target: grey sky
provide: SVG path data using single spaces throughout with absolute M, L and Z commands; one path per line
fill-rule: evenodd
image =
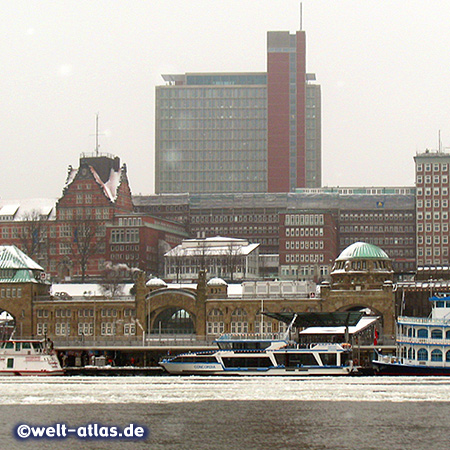
M 299 26 L 299 0 L 205 0 L 27 1 L 0 2 L 0 51 L 2 66 L 0 72 L 0 150 L 0 198 L 60 197 L 68 165 L 78 166 L 79 153 L 94 151 L 95 113 L 100 112 L 100 150 L 117 155 L 127 164 L 133 194 L 153 193 L 154 103 L 154 86 L 162 83 L 161 73 L 266 70 L 266 32 L 270 30 L 297 30 Z M 303 0 L 303 27 L 307 33 L 307 71 L 315 72 L 322 87 L 323 117 L 323 185 L 413 185 L 413 155 L 427 148 L 436 148 L 440 129 L 444 146 L 450 145 L 450 1 L 367 1 Z

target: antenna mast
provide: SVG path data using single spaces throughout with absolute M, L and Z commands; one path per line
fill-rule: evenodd
M 302 2 L 300 2 L 300 31 L 303 31 L 302 26 Z
M 96 156 L 98 156 L 99 150 L 98 134 L 99 135 L 98 129 L 99 113 L 97 113 L 96 116 L 96 126 L 95 135 L 96 141 L 95 150 Z

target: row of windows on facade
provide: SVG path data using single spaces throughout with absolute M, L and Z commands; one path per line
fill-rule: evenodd
M 419 209 L 423 209 L 423 207 L 428 208 L 440 208 L 442 204 L 443 208 L 447 208 L 449 203 L 448 204 L 448 200 L 442 200 L 442 203 L 440 199 L 426 199 L 425 201 L 421 200 L 417 200 L 417 208 Z
M 277 223 L 279 219 L 278 214 L 264 214 L 254 215 L 228 214 L 224 213 L 219 215 L 210 213 L 212 214 L 206 215 L 195 215 L 191 217 L 192 223 L 231 223 L 235 222 L 252 223 Z M 259 226 L 252 226 L 248 229 L 252 230 L 262 228 Z M 278 227 L 272 227 L 269 231 L 278 231 Z
M 18 288 L 12 287 L 14 288 L 1 288 L 1 298 L 21 298 L 22 296 L 22 288 Z
M 61 220 L 88 219 L 102 220 L 109 219 L 112 215 L 112 210 L 109 208 L 94 207 L 90 208 L 86 207 L 84 208 L 59 208 L 57 211 L 57 217 Z M 82 198 L 84 194 L 77 194 L 77 204 L 83 204 Z
M 72 314 L 76 315 L 78 311 L 78 317 L 94 317 L 94 308 L 84 308 L 82 309 L 75 310 L 69 309 L 56 309 L 54 312 L 55 317 L 72 317 Z M 135 309 L 131 308 L 124 308 L 123 310 L 119 310 L 114 308 L 102 308 L 99 310 L 101 317 L 118 317 L 122 311 L 123 317 L 134 317 L 136 313 Z M 36 314 L 38 318 L 45 318 L 50 316 L 51 311 L 47 309 L 37 309 Z
M 437 244 L 441 244 L 441 236 L 437 235 L 433 235 L 433 236 L 423 236 L 419 236 L 417 237 L 417 241 L 418 245 L 427 244 L 425 245 Z M 448 235 L 443 235 L 442 238 L 442 244 L 448 244 L 449 240 L 449 239 Z
M 267 142 L 265 138 L 262 139 L 242 140 L 237 139 L 233 140 L 209 140 L 187 139 L 171 141 L 172 140 L 161 140 L 158 142 L 159 154 L 163 153 L 166 154 L 171 151 L 177 151 L 177 161 L 181 158 L 184 160 L 188 160 L 196 162 L 204 158 L 208 160 L 216 158 L 213 154 L 218 151 L 231 152 L 227 158 L 237 158 L 240 153 L 246 153 L 245 160 L 256 159 L 254 158 L 262 159 L 267 149 Z
M 321 227 L 310 228 L 306 227 L 301 227 L 303 228 L 287 228 L 285 229 L 285 233 L 286 237 L 304 237 L 323 236 L 324 234 L 324 229 Z
M 175 182 L 182 181 L 201 186 L 205 182 L 215 181 L 217 185 L 221 185 L 225 186 L 230 182 L 235 182 L 258 183 L 266 177 L 266 170 L 262 168 L 254 167 L 251 169 L 247 166 L 241 164 L 240 170 L 233 170 L 232 163 L 221 162 L 219 167 L 212 167 L 208 171 L 206 168 L 203 172 L 189 171 L 190 170 L 169 171 L 160 175 L 161 182 L 173 181 Z M 210 166 L 216 166 L 212 162 Z M 264 165 L 262 162 L 257 165 Z M 228 172 L 228 170 L 233 172 Z
M 441 175 L 437 175 L 431 176 L 433 175 L 427 175 L 423 176 L 421 175 L 417 175 L 416 180 L 417 185 L 420 185 L 424 183 L 426 184 L 430 184 L 432 183 L 436 185 L 437 184 L 448 185 L 448 175 L 444 175 L 440 176 Z
M 417 164 L 416 165 L 416 171 L 419 172 L 426 171 L 424 172 L 429 172 L 432 170 L 435 172 L 441 171 L 446 172 L 448 171 L 448 163 L 419 163 Z
M 196 182 L 188 183 L 178 182 L 175 190 L 173 182 L 160 182 L 160 190 L 166 192 L 197 192 L 220 193 L 224 192 L 225 190 L 229 191 L 252 192 L 263 192 L 266 187 L 265 181 L 255 181 L 251 182 L 245 181 L 246 182 L 241 181 L 217 182 L 210 181 L 208 182 Z
M 39 239 L 45 239 L 48 237 L 53 238 L 57 238 L 57 230 L 59 230 L 58 237 L 63 238 L 70 237 L 83 236 L 83 230 L 86 230 L 82 224 L 78 227 L 66 224 L 62 224 L 57 227 L 54 225 L 34 230 L 26 226 L 22 228 L 15 226 L 3 226 L 1 230 L 2 239 L 16 239 L 31 238 L 32 233 L 37 233 Z M 104 225 L 98 225 L 95 229 L 96 236 L 106 236 L 106 229 Z
M 286 226 L 295 225 L 324 225 L 324 214 L 286 214 L 285 217 L 285 222 L 284 220 Z
M 324 258 L 325 259 L 323 254 L 300 254 L 296 253 L 298 254 L 287 254 L 285 255 L 286 261 L 286 263 L 303 262 L 309 263 L 310 262 L 324 262 Z
M 422 233 L 425 229 L 425 232 L 439 232 L 441 228 L 440 226 L 441 224 L 439 223 L 418 223 L 417 226 L 417 232 Z M 449 227 L 447 223 L 442 223 L 442 230 L 444 232 L 448 232 Z
M 376 225 L 372 226 L 366 225 L 349 225 L 345 226 L 338 227 L 340 232 L 352 232 L 350 233 L 359 232 L 387 233 L 414 233 L 414 226 L 410 225 L 406 226 L 398 225 L 393 226 L 393 225 L 388 226 L 386 225 Z
M 280 268 L 281 275 L 285 277 L 290 277 L 301 278 L 306 279 L 318 275 L 321 277 L 325 277 L 329 275 L 330 267 L 327 265 L 316 266 L 302 265 L 298 265 L 292 266 L 286 265 L 282 265 Z
M 295 250 L 304 249 L 308 250 L 311 249 L 316 249 L 316 250 L 325 248 L 324 247 L 324 241 L 318 241 L 316 240 L 312 241 L 306 240 L 298 241 L 300 240 L 297 240 L 293 241 L 286 241 L 285 244 L 285 248 L 288 250 Z
M 415 246 L 415 237 L 404 238 L 400 237 L 383 237 L 367 238 L 367 236 L 353 236 L 351 237 L 341 237 L 339 242 L 342 248 L 345 248 L 349 245 L 353 243 L 362 241 L 382 247 L 390 247 L 399 245 L 410 246 Z
M 231 98 L 265 98 L 267 94 L 267 90 L 266 87 L 249 87 L 247 86 L 239 88 L 233 86 L 220 88 L 217 87 L 213 88 L 209 86 L 205 88 L 188 86 L 188 87 L 161 86 L 163 87 L 157 87 L 156 91 L 158 98 L 177 99 L 213 98 L 222 98 L 226 97 Z
M 406 212 L 404 213 L 397 213 L 389 212 L 391 213 L 383 212 L 378 213 L 340 213 L 340 222 L 359 220 L 358 221 L 366 220 L 364 221 L 382 221 L 386 222 L 390 220 L 391 221 L 406 221 L 415 219 L 413 213 Z
M 71 330 L 70 322 L 56 322 L 54 325 L 54 334 L 58 336 L 70 336 Z M 88 322 L 86 323 L 78 323 L 78 336 L 94 336 L 94 326 L 93 322 Z M 101 322 L 101 329 L 100 334 L 103 336 L 116 335 L 117 325 L 115 322 Z M 136 332 L 136 325 L 132 322 L 123 324 L 123 335 L 135 336 Z M 38 336 L 47 335 L 49 332 L 49 328 L 48 323 L 40 322 L 36 324 L 36 333 Z
M 447 221 L 449 216 L 447 211 L 426 212 L 424 213 L 420 211 L 417 214 L 417 220 L 420 221 L 424 220 L 429 220 L 440 221 L 441 219 Z M 449 225 L 447 223 L 447 222 L 445 224 Z
M 267 121 L 267 110 L 264 104 L 260 103 L 255 107 L 248 106 L 248 102 L 243 101 L 233 107 L 220 105 L 219 108 L 214 108 L 208 105 L 198 109 L 183 109 L 172 107 L 161 108 L 158 112 L 158 116 L 157 120 L 159 125 L 163 120 L 178 121 L 206 121 L 226 119 L 234 119 L 234 118 L 242 120 L 255 119 Z M 241 124 L 237 123 L 235 127 L 240 128 L 244 126 Z M 172 127 L 176 123 L 171 123 Z
M 233 136 L 231 131 L 257 129 L 264 130 L 267 128 L 266 123 L 266 118 L 234 118 L 232 114 L 220 115 L 213 119 L 204 119 L 200 118 L 196 119 L 191 118 L 183 119 L 175 119 L 169 118 L 160 120 L 159 125 L 159 131 L 178 130 L 198 130 L 202 137 L 205 130 L 226 130 L 230 131 L 229 136 Z
M 419 247 L 417 250 L 418 263 L 424 261 L 420 259 L 420 258 L 424 256 L 429 257 L 433 256 L 437 258 L 438 258 L 442 255 L 442 256 L 447 257 L 449 252 L 447 247 L 442 248 L 442 253 L 440 247 L 426 248 Z M 433 262 L 430 258 L 428 261 L 427 259 L 427 264 L 433 264 Z
M 113 229 L 111 232 L 111 243 L 139 243 L 139 229 L 126 228 L 128 229 Z
M 259 146 L 245 146 L 236 144 L 234 149 L 227 145 L 225 141 L 213 141 L 210 147 L 196 151 L 191 151 L 186 146 L 181 149 L 169 148 L 162 156 L 162 166 L 166 168 L 171 168 L 175 171 L 187 170 L 201 172 L 205 170 L 210 169 L 224 168 L 224 164 L 231 164 L 234 169 L 238 171 L 244 170 L 246 164 L 253 170 L 266 166 L 266 150 L 263 143 Z
M 428 187 L 424 188 L 418 187 L 416 191 L 417 197 L 421 197 L 424 195 L 428 197 L 432 196 L 438 196 L 443 195 L 441 196 L 446 197 L 449 195 L 449 191 L 447 187 L 437 188 L 439 187 L 431 188 Z
M 222 141 L 229 149 L 230 145 L 227 143 L 236 140 L 258 140 L 265 141 L 267 130 L 265 129 L 220 129 L 214 130 L 207 128 L 209 129 L 197 130 L 180 130 L 176 129 L 166 130 L 160 130 L 159 135 L 160 140 L 168 140 L 172 141 L 179 140 L 206 140 L 211 141 L 206 148 L 212 147 L 214 141 Z

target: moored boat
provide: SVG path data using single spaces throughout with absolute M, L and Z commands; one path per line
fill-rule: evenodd
M 291 342 L 286 339 L 272 336 L 225 335 L 216 340 L 219 349 L 211 351 L 185 353 L 168 359 L 164 359 L 159 363 L 169 374 L 184 375 L 287 375 L 294 376 L 329 375 L 348 375 L 354 371 L 350 344 L 311 344 L 302 346 Z
M 396 355 L 386 355 L 378 354 L 376 359 L 372 361 L 376 374 L 382 375 L 442 376 L 450 376 L 450 297 L 433 296 L 429 299 L 432 303 L 432 309 L 431 316 L 427 318 L 400 316 L 397 321 Z
M 56 355 L 47 341 L 31 339 L 12 339 L 5 341 L 0 341 L 0 375 L 37 376 L 63 375 L 64 371 L 61 367 Z

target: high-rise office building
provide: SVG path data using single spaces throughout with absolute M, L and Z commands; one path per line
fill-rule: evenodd
M 315 75 L 305 73 L 305 33 L 301 31 L 294 34 L 287 32 L 268 32 L 267 72 L 241 73 L 191 73 L 175 75 L 162 75 L 166 85 L 156 87 L 155 187 L 157 193 L 233 193 L 288 192 L 298 187 L 316 188 L 321 186 L 321 111 L 320 86 L 314 83 Z
M 449 187 L 450 154 L 439 151 L 426 151 L 415 156 L 416 178 L 416 216 L 417 266 L 448 266 L 450 262 L 449 247 L 449 208 L 450 194 Z

